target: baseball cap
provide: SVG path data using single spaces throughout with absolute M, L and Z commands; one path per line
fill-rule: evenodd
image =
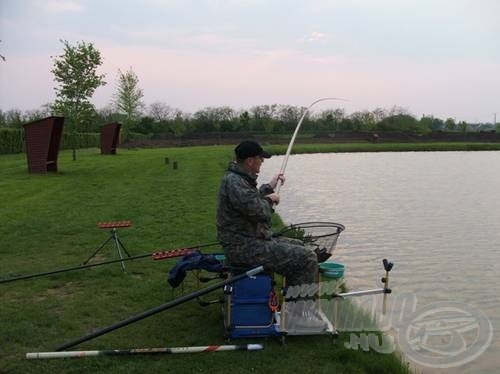
M 235 153 L 237 158 L 242 160 L 251 157 L 260 156 L 266 158 L 270 158 L 271 154 L 263 150 L 263 148 L 256 142 L 251 140 L 247 140 L 241 142 L 235 149 Z

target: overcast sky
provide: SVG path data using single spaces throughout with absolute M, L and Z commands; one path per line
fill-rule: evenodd
M 335 96 L 350 99 L 347 103 L 322 103 L 318 109 L 340 105 L 349 112 L 380 107 L 389 108 L 395 105 L 407 108 L 413 115 L 431 114 L 444 119 L 451 117 L 458 120 L 492 122 L 494 112 L 500 119 L 500 0 L 293 0 L 287 1 L 257 0 L 80 0 L 0 0 L 0 52 L 7 60 L 0 63 L 0 109 L 34 109 L 54 100 L 51 56 L 62 54 L 61 38 L 74 44 L 78 41 L 92 42 L 101 52 L 104 62 L 99 71 L 106 74 L 107 85 L 97 90 L 92 100 L 99 109 L 109 104 L 115 87 L 117 71 L 131 68 L 138 74 L 146 105 L 159 100 L 189 113 L 208 106 L 228 105 L 236 109 L 249 108 L 254 105 L 275 103 L 306 106 L 320 97 Z

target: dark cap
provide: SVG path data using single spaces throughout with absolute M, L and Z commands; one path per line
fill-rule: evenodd
M 260 156 L 266 158 L 270 158 L 271 154 L 263 150 L 263 148 L 256 142 L 251 140 L 247 140 L 240 143 L 235 149 L 235 153 L 237 158 L 241 160 L 251 157 Z

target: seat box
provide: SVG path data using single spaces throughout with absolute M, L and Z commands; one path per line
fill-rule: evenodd
M 277 335 L 277 333 L 273 314 L 269 306 L 269 299 L 270 295 L 273 290 L 273 280 L 271 276 L 265 274 L 250 278 L 245 278 L 236 282 L 225 289 L 226 298 L 225 311 L 225 318 L 226 336 L 233 338 Z

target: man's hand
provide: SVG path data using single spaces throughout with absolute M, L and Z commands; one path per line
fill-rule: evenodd
M 280 200 L 280 196 L 276 193 L 272 193 L 265 196 L 265 198 L 270 199 L 273 205 L 278 205 Z
M 320 248 L 322 249 L 317 248 L 313 251 L 316 253 L 317 257 L 318 263 L 322 263 L 326 261 L 327 259 L 331 257 L 331 254 L 327 252 L 326 248 Z
M 283 185 L 285 181 L 285 178 L 283 174 L 278 174 L 273 177 L 273 178 L 269 183 L 270 186 L 274 189 L 275 189 L 278 183 L 278 181 L 281 181 L 282 186 Z

